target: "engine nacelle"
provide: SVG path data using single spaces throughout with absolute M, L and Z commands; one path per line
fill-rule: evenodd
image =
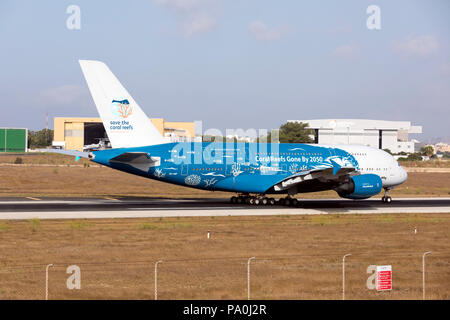
M 363 175 L 352 176 L 349 181 L 342 184 L 336 188 L 336 190 L 340 197 L 351 199 L 365 199 L 373 196 L 377 194 L 381 191 L 382 187 L 382 180 L 378 175 L 374 174 L 361 174 Z

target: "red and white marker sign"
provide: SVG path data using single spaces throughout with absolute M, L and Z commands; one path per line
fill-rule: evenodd
M 377 274 L 376 283 L 376 287 L 377 291 L 381 291 L 390 290 L 392 289 L 392 269 L 391 265 L 387 265 L 389 266 L 377 266 L 376 270 Z

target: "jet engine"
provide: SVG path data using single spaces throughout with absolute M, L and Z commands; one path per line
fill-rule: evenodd
M 378 175 L 374 174 L 363 174 L 361 175 L 353 176 L 347 181 L 338 186 L 335 190 L 339 195 L 341 197 L 349 199 L 365 199 L 373 196 L 377 194 L 381 191 L 382 187 L 382 180 Z

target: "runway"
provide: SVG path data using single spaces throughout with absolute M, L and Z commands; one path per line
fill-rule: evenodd
M 298 207 L 236 205 L 230 204 L 229 199 L 172 199 L 150 198 L 114 198 L 110 197 L 100 198 L 41 198 L 29 197 L 27 198 L 1 198 L 0 203 L 0 220 L 16 220 L 37 218 L 42 219 L 85 219 L 118 218 L 176 217 L 189 216 L 218 216 L 271 215 L 299 215 L 322 214 L 359 214 L 402 213 L 450 213 L 450 198 L 395 198 L 391 204 L 384 204 L 378 198 L 358 201 L 341 199 L 302 199 Z

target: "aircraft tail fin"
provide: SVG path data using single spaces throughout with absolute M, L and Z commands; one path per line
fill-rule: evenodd
M 158 130 L 152 123 L 143 111 L 106 65 L 102 62 L 89 60 L 78 60 L 99 114 L 101 118 L 112 147 L 115 148 L 123 148 L 138 147 L 165 143 L 165 140 Z

